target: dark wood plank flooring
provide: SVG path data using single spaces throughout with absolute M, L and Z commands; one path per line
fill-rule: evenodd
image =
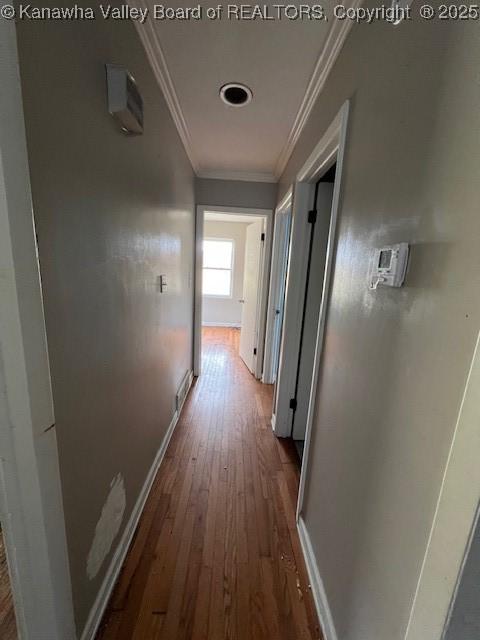
M 10 586 L 10 582 L 2 533 L 0 528 L 0 640 L 17 640 L 17 633 L 15 617 L 11 591 Z
M 239 330 L 208 327 L 204 332 L 203 371 L 190 393 L 157 476 L 125 563 L 97 636 L 97 640 L 309 640 L 321 638 L 296 529 L 295 514 L 299 475 L 294 447 L 276 439 L 271 431 L 272 388 L 255 380 L 238 356 Z

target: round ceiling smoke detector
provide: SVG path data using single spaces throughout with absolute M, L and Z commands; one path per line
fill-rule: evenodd
M 235 107 L 242 107 L 249 103 L 252 99 L 253 94 L 250 88 L 242 84 L 236 83 L 229 83 L 222 86 L 220 90 L 220 97 L 227 105 Z

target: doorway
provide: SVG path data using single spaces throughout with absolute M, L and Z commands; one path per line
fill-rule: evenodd
M 201 370 L 202 340 L 202 330 L 206 327 L 227 327 L 238 332 L 238 352 L 243 362 L 251 374 L 258 379 L 262 379 L 270 255 L 272 211 L 266 210 L 198 206 L 197 210 L 196 227 L 195 329 L 194 344 L 194 374 L 198 376 Z
M 296 183 L 293 201 L 293 211 L 286 263 L 286 278 L 279 353 L 278 373 L 275 378 L 274 407 L 272 418 L 272 427 L 277 436 L 293 439 L 301 462 L 302 461 L 307 428 L 312 382 L 314 375 L 317 339 L 326 279 L 327 255 L 332 235 L 332 210 L 336 172 L 336 159 L 334 156 L 314 183 Z
M 297 438 L 302 467 L 297 509 L 297 518 L 300 527 L 302 508 L 303 492 L 308 471 L 308 453 L 322 351 L 335 244 L 335 239 L 340 197 L 342 169 L 346 141 L 349 104 L 346 101 L 300 170 L 292 187 L 292 222 L 288 266 L 284 317 L 272 425 L 275 435 L 293 441 L 293 435 Z M 312 268 L 316 275 L 310 286 Z
M 313 209 L 309 212 L 310 236 L 308 244 L 308 260 L 305 280 L 304 295 L 302 307 L 302 318 L 294 397 L 291 404 L 292 412 L 292 423 L 291 434 L 301 460 L 303 455 L 311 388 L 314 370 L 315 346 L 319 322 L 328 243 L 336 168 L 335 163 L 320 179 L 316 184 Z

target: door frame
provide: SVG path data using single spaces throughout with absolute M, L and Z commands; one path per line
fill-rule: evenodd
M 437 640 L 445 637 L 462 574 L 480 513 L 480 466 L 478 462 L 480 454 L 480 349 L 480 331 L 474 350 L 462 400 L 460 406 L 434 515 L 405 634 L 405 640 Z
M 291 434 L 292 439 L 305 442 L 305 432 L 311 398 L 310 399 L 311 390 L 308 386 L 308 380 L 313 372 L 318 326 L 321 320 L 321 305 L 324 299 L 323 284 L 325 277 L 328 253 L 328 242 L 332 232 L 331 225 L 331 217 L 334 185 L 330 182 L 316 182 L 315 189 L 315 199 L 314 208 L 318 210 L 315 223 L 310 225 L 311 229 L 309 243 L 312 252 L 308 265 L 308 274 L 303 302 L 301 339 L 299 349 L 294 397 L 296 401 L 296 405 L 292 415 Z M 312 287 L 312 269 L 318 269 L 315 273 L 320 273 L 322 280 L 316 287 Z M 322 264 L 315 264 L 315 260 L 321 260 Z M 321 248 L 317 242 L 324 243 Z M 312 302 L 314 306 L 314 312 L 311 307 Z
M 343 105 L 331 124 L 297 175 L 297 181 L 301 183 L 309 181 L 312 195 L 314 197 L 315 183 L 336 161 L 336 169 L 333 194 L 331 215 L 322 298 L 320 309 L 315 351 L 314 366 L 311 388 L 300 479 L 296 518 L 299 524 L 302 511 L 306 480 L 308 473 L 308 469 L 311 435 L 320 369 L 323 351 L 325 328 L 329 304 L 329 300 L 333 276 L 333 263 L 335 254 L 337 225 L 339 213 L 344 162 L 347 134 L 350 102 L 347 100 Z
M 315 185 L 319 178 L 336 162 L 336 168 L 322 298 L 316 340 L 313 377 L 310 392 L 310 396 L 296 514 L 297 524 L 300 524 L 306 480 L 308 473 L 310 443 L 318 380 L 322 356 L 324 336 L 333 271 L 333 262 L 335 253 L 337 224 L 339 212 L 350 103 L 347 99 L 298 173 L 293 188 L 292 226 L 285 306 L 284 324 L 282 336 L 277 395 L 277 414 L 272 421 L 272 426 L 276 435 L 280 437 L 290 437 L 291 411 L 289 401 L 295 388 L 296 368 L 298 361 L 302 316 L 301 311 L 307 265 L 307 253 L 305 249 L 309 231 L 308 212 L 314 203 Z M 278 407 L 282 413 L 278 415 Z
M 293 190 L 290 188 L 275 210 L 272 249 L 271 268 L 265 341 L 264 366 L 262 382 L 269 384 L 275 383 L 279 362 L 275 368 L 275 355 L 280 348 L 281 334 L 281 328 L 275 329 L 278 301 L 284 306 L 285 284 L 285 270 L 281 267 L 285 250 L 287 216 L 291 217 L 292 195 Z
M 311 227 L 308 221 L 308 212 L 314 205 L 315 185 L 319 178 L 336 162 L 336 169 L 323 289 L 315 351 L 314 373 L 312 381 L 299 492 L 297 516 L 301 509 L 307 465 L 312 418 L 312 408 L 314 404 L 319 365 L 323 344 L 323 336 L 328 304 L 328 297 L 331 284 L 332 269 L 340 195 L 349 108 L 349 101 L 346 101 L 298 173 L 293 186 L 292 224 L 284 320 L 277 385 L 276 404 L 272 421 L 272 428 L 278 437 L 291 437 L 292 413 L 289 400 L 294 397 L 301 333 L 303 304 L 308 258 L 307 245 Z
M 262 274 L 261 270 L 263 263 L 265 251 L 265 235 L 263 235 L 264 240 L 261 239 L 262 234 L 265 234 L 266 221 L 264 217 L 257 217 L 254 222 L 245 229 L 245 243 L 242 300 L 242 304 L 239 345 L 239 354 L 244 363 L 254 376 L 258 379 L 258 362 L 257 358 L 259 343 L 259 329 L 261 321 L 260 299 L 261 291 L 259 287 L 259 282 L 261 282 Z M 255 288 L 253 337 L 253 345 L 246 344 L 242 339 L 246 337 L 243 323 L 246 316 L 246 307 L 248 296 L 248 292 L 246 288 L 245 278 L 247 270 L 247 247 L 248 249 L 251 240 L 255 246 L 255 251 L 258 251 L 257 280 Z M 244 351 L 247 347 L 252 349 L 251 353 Z M 256 234 L 260 233 L 260 237 Z M 249 363 L 249 356 L 251 360 Z
M 254 374 L 257 379 L 261 379 L 263 370 L 266 323 L 272 239 L 273 211 L 268 209 L 221 206 L 197 205 L 195 220 L 195 241 L 194 316 L 193 323 L 194 327 L 193 344 L 193 374 L 198 377 L 201 373 L 201 348 L 202 326 L 202 279 L 203 257 L 204 220 L 206 212 L 211 212 L 261 217 L 265 218 L 265 236 L 260 269 L 260 283 L 258 295 L 259 304 L 258 309 L 258 339 L 257 354 L 255 360 Z
M 15 25 L 14 21 L 0 20 L 0 37 L 2 44 L 0 67 L 0 82 L 3 89 L 0 95 L 0 272 L 0 403 L 0 510 L 19 637 L 25 640 L 43 637 L 56 640 L 76 637 L 60 478 L 54 413 L 39 266 L 38 261 L 32 202 Z

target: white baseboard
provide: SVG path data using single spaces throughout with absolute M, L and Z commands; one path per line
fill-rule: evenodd
M 202 321 L 202 326 L 213 327 L 226 327 L 237 328 L 241 328 L 241 324 L 237 322 L 238 323 L 220 322 L 208 322 L 204 321 L 203 323 Z
M 310 582 L 313 598 L 325 640 L 338 640 L 338 639 L 324 586 L 318 568 L 309 535 L 302 517 L 300 516 L 297 523 L 298 532 Z
M 183 403 L 174 414 L 164 438 L 156 455 L 126 526 L 112 558 L 111 562 L 90 613 L 80 638 L 80 640 L 94 640 L 117 579 L 124 562 L 139 521 L 158 469 L 163 459 L 170 440 L 181 413 Z M 190 370 L 188 378 L 188 389 L 190 389 L 193 379 L 193 372 Z M 187 391 L 184 402 L 188 396 Z
M 271 423 L 272 430 L 275 434 L 276 415 L 273 413 L 272 412 Z

